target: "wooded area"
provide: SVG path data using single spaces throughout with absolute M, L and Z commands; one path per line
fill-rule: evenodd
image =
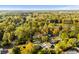
M 13 11 L 9 12 L 5 11 L 7 12 L 3 13 L 0 12 L 0 53 L 5 54 L 7 53 L 12 54 L 59 54 L 64 53 L 69 50 L 75 50 L 77 54 L 78 52 L 79 54 L 79 11 L 29 11 L 25 12 L 21 11 Z

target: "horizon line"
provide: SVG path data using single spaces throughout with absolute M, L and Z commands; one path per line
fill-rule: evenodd
M 79 10 L 79 5 L 0 5 L 0 10 Z

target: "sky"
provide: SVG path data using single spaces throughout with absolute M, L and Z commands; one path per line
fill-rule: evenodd
M 0 5 L 0 10 L 79 10 L 79 5 Z

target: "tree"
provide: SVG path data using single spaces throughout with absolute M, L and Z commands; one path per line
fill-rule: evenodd
M 20 48 L 18 47 L 13 47 L 12 52 L 14 54 L 20 54 Z
M 12 36 L 11 38 L 11 33 L 7 32 L 4 32 L 4 34 L 2 40 L 2 41 L 6 41 L 7 40 L 9 42 L 11 42 Z
M 62 50 L 66 49 L 67 47 L 66 41 L 61 41 L 55 45 L 55 49 L 58 50 L 59 47 L 59 51 Z
M 63 39 L 61 40 L 68 38 L 68 36 L 66 32 L 64 32 L 60 34 L 60 37 Z
M 21 27 L 17 27 L 15 33 L 15 34 L 18 38 L 19 39 L 25 38 L 24 37 L 26 34 L 26 32 L 24 28 L 20 26 Z
M 76 39 L 72 38 L 70 38 L 69 40 L 68 38 L 67 46 L 70 47 L 74 47 L 76 44 Z
M 0 41 L 2 41 L 3 35 L 3 31 L 0 31 Z
M 6 47 L 6 45 L 8 49 L 9 48 L 11 44 L 12 43 L 7 40 L 3 41 L 2 41 L 1 45 L 2 47 Z
M 51 54 L 50 49 L 48 49 L 44 48 L 44 49 L 39 50 L 38 54 Z
M 24 37 L 23 39 L 19 39 L 15 40 L 15 43 L 13 44 L 18 45 L 25 44 L 26 43 L 26 39 Z
M 8 24 L 4 30 L 7 32 L 13 31 L 15 28 L 15 26 L 14 25 L 10 23 L 9 26 Z
M 75 38 L 76 36 L 75 32 L 74 31 L 70 31 L 72 32 L 69 32 L 69 37 L 71 38 Z
M 55 46 L 54 50 L 56 54 L 59 54 L 63 52 L 63 51 L 59 46 Z
M 77 36 L 78 42 L 79 40 L 79 34 L 78 32 Z
M 42 42 L 47 42 L 49 40 L 48 37 L 49 36 L 42 36 L 41 38 Z
M 24 47 L 26 48 L 21 48 L 21 53 L 24 54 L 31 54 L 35 51 L 34 44 L 31 42 L 30 42 Z

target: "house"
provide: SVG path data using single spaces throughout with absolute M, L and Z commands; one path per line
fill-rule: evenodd
M 73 20 L 64 20 L 63 23 L 66 24 L 72 24 L 73 22 Z

